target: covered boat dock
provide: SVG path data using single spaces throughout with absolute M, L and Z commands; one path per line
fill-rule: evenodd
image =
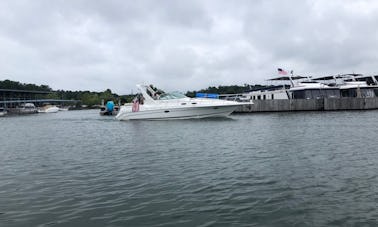
M 69 106 L 74 105 L 80 101 L 76 100 L 72 100 L 54 99 L 50 99 L 46 97 L 53 92 L 49 91 L 42 91 L 26 90 L 4 89 L 0 89 L 0 107 L 7 109 L 17 108 L 18 107 L 26 104 L 27 103 L 32 103 L 36 106 L 40 106 L 47 103 L 57 105 L 65 106 Z

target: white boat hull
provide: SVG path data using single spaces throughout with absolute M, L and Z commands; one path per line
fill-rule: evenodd
M 162 120 L 185 119 L 201 118 L 218 117 L 226 117 L 230 115 L 239 105 L 225 105 L 223 106 L 213 106 L 191 107 L 176 108 L 156 109 L 143 110 L 136 112 L 132 112 L 131 106 L 126 106 L 122 107 L 120 113 L 115 117 L 119 120 Z
M 38 110 L 35 108 L 17 108 L 16 111 L 16 113 L 21 114 L 31 114 L 38 113 Z
M 38 110 L 39 113 L 55 113 L 59 111 L 59 108 L 55 106 L 54 106 L 47 108 Z

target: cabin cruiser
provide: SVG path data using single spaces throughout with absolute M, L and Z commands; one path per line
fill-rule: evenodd
M 331 80 L 335 82 L 329 83 L 329 85 L 337 87 L 339 89 L 340 97 L 343 98 L 369 98 L 378 97 L 378 87 L 377 83 L 376 76 L 364 76 L 361 74 L 350 73 L 352 74 L 344 74 L 333 76 L 320 77 L 313 80 L 323 80 L 323 83 L 327 83 L 324 81 L 329 81 Z
M 15 112 L 19 114 L 30 114 L 37 113 L 38 111 L 34 104 L 32 103 L 24 103 L 26 104 L 21 104 L 20 106 L 16 108 Z
M 365 76 L 361 74 L 356 74 L 358 75 L 353 78 L 357 81 L 364 81 L 369 85 L 378 85 L 378 75 L 371 75 Z
M 68 111 L 70 109 L 67 107 L 59 107 L 59 111 Z
M 136 120 L 143 119 L 154 120 L 177 119 L 205 118 L 212 117 L 225 117 L 229 115 L 238 107 L 246 104 L 247 103 L 238 103 L 238 102 L 206 98 L 189 98 L 179 92 L 165 93 L 150 86 L 144 85 L 137 85 L 140 94 L 137 95 L 132 104 L 124 104 L 115 118 L 119 120 Z M 250 101 L 248 104 L 252 104 Z
M 47 104 L 49 105 L 46 105 L 42 107 L 41 106 L 38 110 L 38 113 L 55 113 L 59 111 L 59 108 L 57 106 L 51 105 Z
M 252 100 L 271 100 L 306 99 L 313 99 L 330 98 L 334 98 L 339 97 L 339 93 L 338 88 L 332 87 L 327 85 L 310 79 L 311 78 L 300 76 L 283 76 L 271 79 L 268 81 L 290 81 L 290 85 L 285 84 L 276 86 L 266 86 L 268 87 L 253 90 L 247 93 L 244 93 L 243 96 L 248 97 Z
M 327 85 L 316 81 L 310 80 L 306 81 L 303 81 L 298 83 L 297 85 L 290 88 L 289 91 L 291 95 L 291 99 L 313 99 L 332 98 L 339 98 L 340 96 L 339 92 L 340 93 L 338 88 L 330 86 Z
M 270 79 L 270 81 L 290 81 L 290 85 L 270 86 L 264 88 L 253 90 L 243 94 L 244 97 L 248 97 L 252 100 L 262 100 L 285 99 L 312 99 L 335 98 L 365 98 L 378 97 L 378 84 L 377 80 L 378 76 L 364 76 L 361 74 L 341 74 L 343 75 L 328 76 L 313 78 L 291 75 Z
M 59 108 L 59 111 L 68 111 L 69 109 L 69 107 L 65 107 L 61 106 L 57 108 Z

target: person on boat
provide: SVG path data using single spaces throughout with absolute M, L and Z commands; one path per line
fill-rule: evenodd
M 153 95 L 153 99 L 156 100 L 160 98 L 160 94 L 157 92 L 156 91 Z
M 143 105 L 144 103 L 144 97 L 142 95 L 138 95 L 137 99 L 140 105 Z

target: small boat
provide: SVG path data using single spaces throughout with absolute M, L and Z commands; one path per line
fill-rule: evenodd
M 168 93 L 158 90 L 146 85 L 136 85 L 140 93 L 135 97 L 133 103 L 123 105 L 115 118 L 119 120 L 142 120 L 140 119 L 152 120 L 183 119 L 202 118 L 217 117 L 226 117 L 232 113 L 237 107 L 247 104 L 254 104 L 251 102 L 247 103 L 207 98 L 190 98 L 178 92 Z
M 30 114 L 37 113 L 38 111 L 34 104 L 32 103 L 27 103 L 23 104 L 16 108 L 14 112 L 18 114 Z
M 7 110 L 4 108 L 0 107 L 0 117 L 2 117 L 6 115 L 7 115 Z
M 59 107 L 59 111 L 68 111 L 69 109 L 69 107 Z
M 55 113 L 59 111 L 59 108 L 53 105 L 46 105 L 38 109 L 38 113 Z

